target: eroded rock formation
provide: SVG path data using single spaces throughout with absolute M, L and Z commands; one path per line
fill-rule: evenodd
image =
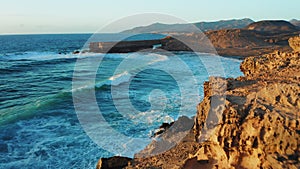
M 299 53 L 300 49 L 300 36 L 296 37 L 293 37 L 289 39 L 289 44 L 291 48 L 295 51 L 298 51 Z

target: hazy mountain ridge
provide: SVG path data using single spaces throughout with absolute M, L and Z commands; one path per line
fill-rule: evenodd
M 293 19 L 289 21 L 290 23 L 298 27 L 300 27 L 300 20 L 294 19 Z
M 250 24 L 254 22 L 254 21 L 248 18 L 244 18 L 246 19 L 241 19 L 223 20 L 212 22 L 200 22 L 189 24 L 170 24 L 156 23 L 146 26 L 135 27 L 135 28 L 123 31 L 121 32 L 124 33 L 139 33 L 160 32 L 197 32 L 200 30 L 204 32 L 204 31 L 215 30 L 226 29 L 230 29 L 243 28 Z
M 244 28 L 249 29 L 249 26 L 252 24 L 260 26 L 262 24 L 266 24 L 263 26 L 268 26 L 268 21 L 276 21 L 276 20 L 264 20 L 255 22 L 252 19 L 246 18 L 243 19 L 238 19 L 224 20 L 208 22 L 199 22 L 188 24 L 190 23 L 184 24 L 172 24 L 156 23 L 149 25 L 145 26 L 141 26 L 126 30 L 125 30 L 120 33 L 139 33 L 160 32 L 197 32 L 200 30 L 203 32 L 215 30 L 230 29 L 240 29 Z M 295 32 L 295 27 L 294 29 L 292 25 L 297 27 L 300 28 L 300 20 L 296 19 L 293 19 L 289 21 L 281 20 L 277 20 L 280 21 L 281 21 L 282 25 L 285 25 L 287 29 L 293 29 Z M 287 24 L 292 24 L 291 26 Z

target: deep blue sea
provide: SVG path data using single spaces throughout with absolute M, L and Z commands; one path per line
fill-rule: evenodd
M 117 155 L 132 156 L 150 142 L 153 132 L 164 122 L 171 122 L 183 115 L 191 117 L 196 114 L 196 106 L 203 97 L 203 82 L 208 80 L 208 75 L 216 75 L 230 77 L 235 77 L 243 75 L 239 70 L 240 60 L 212 55 L 187 52 L 166 53 L 160 52 L 140 52 L 125 54 L 97 54 L 93 53 L 73 54 L 73 51 L 86 49 L 85 45 L 92 34 L 61 34 L 57 35 L 4 35 L 0 36 L 0 154 L 0 168 L 94 168 L 99 158 Z M 90 124 L 81 117 L 93 118 L 88 114 L 92 112 L 100 113 L 106 123 L 100 122 L 93 134 L 98 136 L 96 142 L 90 131 L 84 130 L 84 125 Z M 124 142 L 123 136 L 127 138 L 142 138 L 142 142 L 133 146 L 118 147 Z M 79 99 L 87 97 L 95 98 L 96 108 L 89 102 L 84 104 L 75 103 Z M 121 35 L 99 34 L 103 41 L 116 39 Z M 159 38 L 149 34 L 131 38 L 134 40 Z M 108 132 L 107 128 L 111 129 L 115 132 Z M 89 112 L 84 116 L 85 110 Z

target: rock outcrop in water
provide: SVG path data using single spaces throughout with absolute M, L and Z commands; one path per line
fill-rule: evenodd
M 99 53 L 124 53 L 135 52 L 145 50 L 153 49 L 154 45 L 160 44 L 162 43 L 161 40 L 157 39 L 159 40 L 148 40 L 130 41 L 111 42 L 91 42 L 89 45 L 89 50 L 90 52 Z
M 103 158 L 98 161 L 98 165 L 97 163 L 96 169 L 120 169 L 125 168 L 132 159 L 131 158 L 115 156 L 116 157 L 107 158 Z
M 232 78 L 211 77 L 209 82 L 204 83 L 204 88 L 205 96 L 202 102 L 199 104 L 194 126 L 182 141 L 169 150 L 158 155 L 142 158 L 138 153 L 126 168 L 130 169 L 137 168 L 176 168 L 191 169 L 214 168 L 288 168 L 295 169 L 300 168 L 300 56 L 300 51 L 286 52 L 275 51 L 275 52 L 258 57 L 249 57 L 244 60 L 241 65 L 241 69 L 245 76 L 234 79 Z M 142 152 L 149 151 L 153 151 L 153 148 Z

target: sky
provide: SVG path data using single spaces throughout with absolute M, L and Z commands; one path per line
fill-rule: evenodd
M 135 26 L 148 25 L 154 22 L 176 23 L 179 21 L 170 19 L 160 20 L 160 17 L 149 20 L 141 19 L 135 20 L 134 24 L 127 24 L 125 17 L 147 13 L 155 13 L 173 16 L 187 22 L 213 21 L 231 19 L 251 18 L 256 21 L 261 20 L 273 20 L 282 19 L 287 20 L 296 19 L 300 19 L 299 6 L 300 8 L 300 0 L 245 0 L 153 0 L 64 0 L 0 0 L 0 34 L 20 34 L 43 33 L 80 33 L 111 32 L 118 32 Z M 113 23 L 123 19 L 122 25 Z M 108 25 L 109 29 L 104 28 Z

